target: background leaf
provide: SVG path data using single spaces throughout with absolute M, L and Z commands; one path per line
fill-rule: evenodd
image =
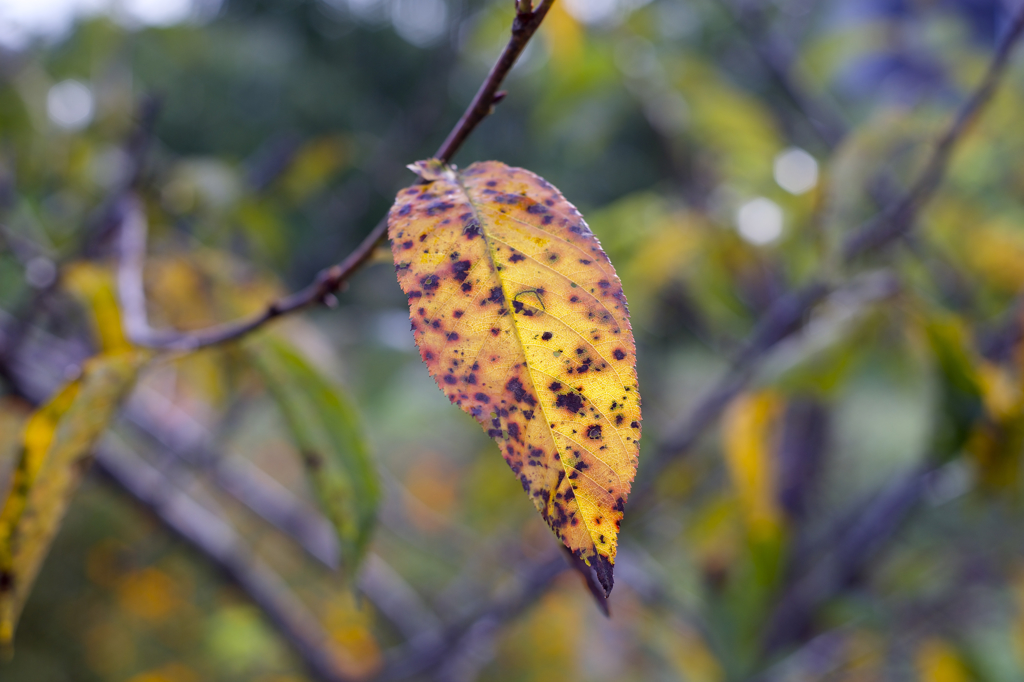
M 278 337 L 267 335 L 247 345 L 288 425 L 325 514 L 334 527 L 341 543 L 341 561 L 347 577 L 351 577 L 361 561 L 372 533 L 381 492 L 377 475 L 358 411 L 339 385 L 310 363 L 297 349 Z
M 81 376 L 68 384 L 29 418 L 24 430 L 21 458 L 14 474 L 11 489 L 0 515 L 0 645 L 10 645 L 17 619 L 70 501 L 87 467 L 93 445 L 106 429 L 119 404 L 133 385 L 138 371 L 149 358 L 149 353 L 131 351 L 94 358 L 84 365 Z

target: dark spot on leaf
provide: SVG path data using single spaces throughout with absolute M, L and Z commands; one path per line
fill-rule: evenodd
M 546 341 L 551 339 L 554 335 L 550 332 L 544 332 L 541 338 Z
M 462 260 L 453 264 L 452 268 L 455 279 L 460 282 L 465 281 L 468 276 L 468 271 L 470 270 L 471 264 L 469 260 Z
M 425 276 L 421 280 L 421 284 L 425 290 L 429 291 L 434 290 L 438 288 L 440 284 L 440 280 L 438 276 L 433 274 Z
M 560 394 L 556 401 L 556 407 L 562 407 L 575 414 L 583 409 L 583 402 L 580 396 L 575 393 L 570 393 L 566 394 Z
M 455 376 L 447 373 L 444 377 L 444 382 L 450 385 L 455 385 L 458 381 Z
M 502 289 L 500 286 L 491 289 L 487 300 L 499 304 L 503 304 L 505 299 Z
M 493 326 L 490 330 L 490 333 L 495 337 L 499 335 L 500 331 L 498 328 L 493 328 Z
M 599 425 L 593 425 L 588 428 L 587 433 L 588 438 L 596 440 L 601 438 L 602 432 L 602 427 Z
M 607 289 L 610 285 L 610 283 L 606 280 L 601 280 L 598 282 L 598 286 L 604 289 Z
M 302 456 L 304 463 L 312 470 L 317 470 L 321 469 L 324 463 L 323 457 L 317 453 L 312 451 L 303 451 Z
M 639 423 L 636 421 L 632 421 L 630 426 L 632 427 L 630 428 L 639 428 Z
M 455 207 L 453 203 L 441 201 L 430 203 L 426 208 L 426 212 L 428 216 L 434 216 Z
M 535 405 L 536 401 L 532 395 L 526 390 L 518 378 L 513 378 L 507 383 L 505 388 L 513 394 L 514 399 L 518 402 L 524 402 L 531 407 Z
M 462 317 L 464 315 L 464 311 L 460 310 L 455 310 L 453 313 L 453 317 L 457 319 Z
M 480 402 L 487 404 L 490 402 L 490 398 L 486 394 L 479 392 L 474 395 L 474 399 Z
M 617 360 L 623 360 L 626 356 L 625 352 L 620 349 L 616 349 L 613 353 L 614 358 Z
M 461 287 L 462 292 L 470 292 L 472 289 L 472 284 L 468 282 L 464 282 Z
M 552 382 L 549 386 L 549 389 L 556 392 L 561 390 L 563 386 L 560 382 L 554 381 L 556 382 Z
M 546 207 L 540 204 L 532 204 L 526 209 L 529 214 L 537 215 L 541 214 L 545 214 L 549 211 Z
M 469 239 L 473 239 L 481 234 L 481 228 L 479 223 L 476 219 L 471 217 L 468 221 L 465 222 L 463 230 L 463 234 Z
M 509 262 L 514 263 L 525 260 L 525 256 L 519 253 L 515 253 L 510 257 Z

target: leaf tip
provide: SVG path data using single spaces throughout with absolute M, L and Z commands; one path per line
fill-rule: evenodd
M 606 557 L 597 553 L 593 561 L 593 567 L 598 580 L 605 592 L 605 598 L 609 597 L 614 584 L 613 569 L 613 563 Z

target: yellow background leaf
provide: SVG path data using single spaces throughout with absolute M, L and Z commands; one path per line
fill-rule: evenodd
M 0 645 L 11 644 L 17 619 L 44 558 L 84 471 L 93 444 L 105 430 L 119 403 L 133 384 L 137 372 L 149 355 L 140 351 L 99 357 L 87 362 L 80 377 L 60 390 L 52 400 L 34 413 L 25 427 L 21 460 L 15 472 L 11 490 L 0 513 Z
M 737 493 L 745 522 L 752 536 L 761 540 L 769 540 L 777 537 L 782 525 L 781 513 L 776 496 L 776 468 L 774 454 L 774 423 L 781 411 L 781 399 L 774 393 L 765 391 L 742 396 L 734 402 L 724 416 L 723 425 L 725 459 L 733 485 Z

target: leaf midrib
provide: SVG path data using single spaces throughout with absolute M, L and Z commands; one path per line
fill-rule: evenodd
M 544 427 L 554 450 L 567 480 L 570 472 L 558 450 L 558 446 L 544 402 L 538 390 L 534 377 L 534 371 L 528 360 L 525 350 L 525 345 L 515 315 L 505 280 L 500 274 L 493 246 L 487 231 L 483 213 L 464 184 L 459 173 L 455 173 L 456 183 L 464 195 L 481 229 L 481 235 L 485 242 L 492 269 L 502 289 L 504 304 L 509 315 L 510 323 L 514 330 L 528 375 L 533 393 L 537 397 L 538 406 L 544 418 Z M 593 530 L 588 522 L 575 489 L 570 482 L 567 486 L 577 504 L 576 512 L 587 531 L 590 546 L 595 555 L 599 554 Z M 549 506 L 559 489 L 557 483 L 550 492 L 548 502 Z M 572 471 L 577 471 L 573 466 Z M 503 386 L 498 390 L 504 390 Z

